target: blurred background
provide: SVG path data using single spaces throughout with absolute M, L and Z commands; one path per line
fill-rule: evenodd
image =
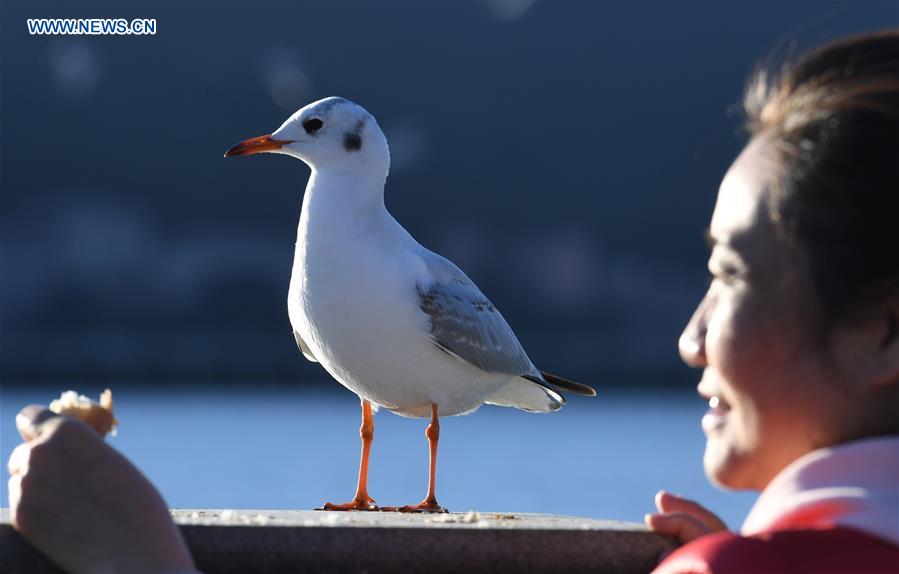
M 456 261 L 502 311 L 537 365 L 598 387 L 597 400 L 575 400 L 559 414 L 542 418 L 487 406 L 474 416 L 446 421 L 440 471 L 449 507 L 569 513 L 640 520 L 657 488 L 671 488 L 720 506 L 725 517 L 738 524 L 752 497 L 722 495 L 704 483 L 700 463 L 703 439 L 697 423 L 705 407 L 694 395 L 697 378 L 678 358 L 675 340 L 704 291 L 706 250 L 702 238 L 721 177 L 744 142 L 738 105 L 745 79 L 757 62 L 802 51 L 837 37 L 899 24 L 896 2 L 566 2 L 523 0 L 474 0 L 465 2 L 1 3 L 0 18 L 0 444 L 5 459 L 16 442 L 13 415 L 25 402 L 46 402 L 68 387 L 92 393 L 111 385 L 119 400 L 123 429 L 115 444 L 138 462 L 175 506 L 306 507 L 351 496 L 355 478 L 358 406 L 355 398 L 298 353 L 288 324 L 286 301 L 297 221 L 308 169 L 299 162 L 275 155 L 223 160 L 222 153 L 241 139 L 270 132 L 296 109 L 323 96 L 340 95 L 360 103 L 376 116 L 391 144 L 392 168 L 385 201 L 394 215 L 424 245 Z M 426 455 L 422 422 L 379 416 L 371 492 L 386 504 L 413 502 L 424 491 Z M 156 18 L 156 36 L 28 36 L 24 19 L 39 18 Z

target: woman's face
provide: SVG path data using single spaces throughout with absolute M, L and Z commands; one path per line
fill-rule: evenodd
M 722 181 L 709 232 L 712 251 L 708 265 L 712 280 L 707 292 L 679 340 L 680 354 L 688 364 L 705 369 L 698 387 L 700 395 L 709 400 L 710 408 L 701 423 L 708 440 L 703 461 L 710 480 L 730 488 L 762 489 L 783 467 L 803 454 L 830 443 L 834 429 L 831 423 L 839 412 L 839 386 L 829 382 L 834 376 L 832 362 L 814 333 L 814 306 L 810 281 L 803 259 L 777 231 L 770 214 L 770 194 L 765 177 L 773 171 L 768 154 L 770 143 L 764 138 L 755 138 L 738 157 Z

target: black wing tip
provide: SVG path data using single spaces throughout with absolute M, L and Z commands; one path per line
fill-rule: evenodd
M 575 382 L 547 372 L 540 371 L 541 375 L 548 383 L 565 391 L 580 395 L 592 397 L 596 396 L 596 390 L 590 386 Z

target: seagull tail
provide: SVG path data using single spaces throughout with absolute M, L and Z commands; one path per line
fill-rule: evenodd
M 588 396 L 596 396 L 596 392 L 595 389 L 589 386 L 566 379 L 562 377 L 546 372 L 540 371 L 543 378 L 550 384 L 559 389 L 576 394 Z
M 560 409 L 565 401 L 561 395 L 555 391 L 546 387 L 545 384 L 535 384 L 531 381 L 523 378 L 515 378 L 499 390 L 485 399 L 486 403 L 495 405 L 515 408 L 530 412 L 541 413 L 551 412 Z

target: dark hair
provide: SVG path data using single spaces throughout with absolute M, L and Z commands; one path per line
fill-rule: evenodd
M 770 137 L 778 168 L 772 175 L 772 217 L 778 227 L 805 252 L 825 321 L 831 323 L 870 303 L 899 292 L 899 31 L 887 31 L 848 38 L 823 46 L 776 73 L 759 69 L 747 88 L 744 105 L 751 135 Z

